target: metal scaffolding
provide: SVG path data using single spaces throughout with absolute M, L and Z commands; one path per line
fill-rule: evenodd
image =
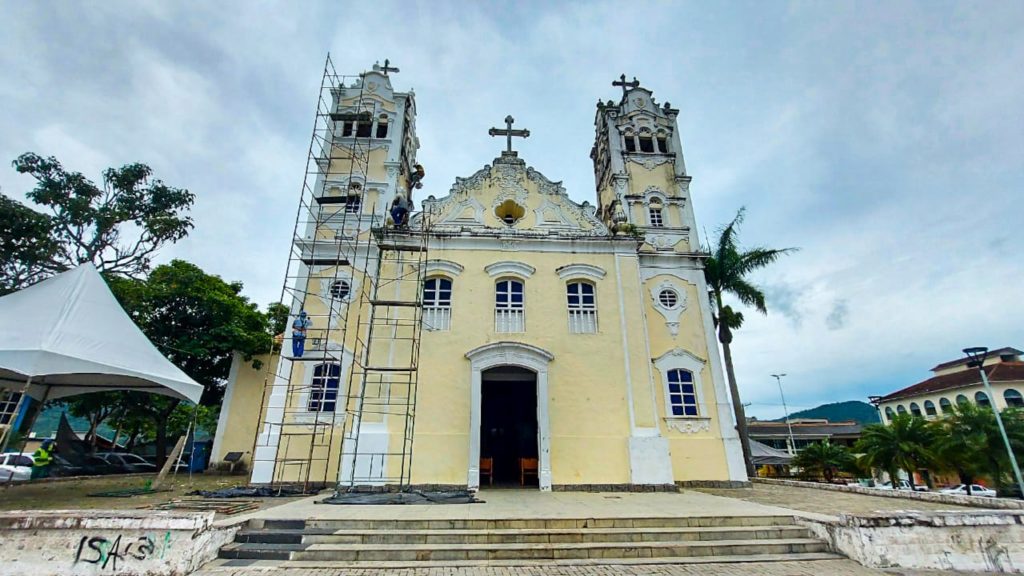
M 260 413 L 261 423 L 254 442 L 253 457 L 254 483 L 259 470 L 269 473 L 269 484 L 317 488 L 336 483 L 339 490 L 354 490 L 368 485 L 406 489 L 410 484 L 423 298 L 430 216 L 419 217 L 417 229 L 398 228 L 387 221 L 387 205 L 395 189 L 368 190 L 371 168 L 371 149 L 383 138 L 377 131 L 378 108 L 364 83 L 365 74 L 337 75 L 329 55 L 325 64 L 281 299 L 290 309 L 289 322 L 266 367 Z M 292 325 L 302 311 L 312 324 L 306 329 L 305 350 L 299 355 L 293 348 Z M 414 166 L 415 149 L 407 149 L 404 134 L 390 134 L 390 141 L 402 144 L 400 179 Z M 395 123 L 408 131 L 413 119 L 407 107 L 404 122 Z M 383 75 L 396 70 L 385 65 Z

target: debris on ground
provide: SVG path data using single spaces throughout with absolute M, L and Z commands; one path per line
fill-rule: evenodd
M 258 501 L 246 500 L 236 500 L 232 501 L 218 500 L 194 499 L 183 499 L 181 500 L 172 500 L 167 502 L 145 506 L 141 508 L 156 510 L 181 510 L 212 511 L 223 514 L 231 515 L 246 511 L 258 509 L 260 505 Z
M 316 495 L 321 491 L 321 488 L 313 488 L 305 489 L 293 487 L 249 486 L 238 486 L 214 490 L 196 490 L 188 493 L 188 495 L 201 496 L 205 498 L 241 498 L 290 497 Z
M 483 503 L 483 501 L 476 498 L 473 493 L 463 490 L 453 491 L 418 491 L 396 492 L 340 492 L 319 502 L 324 504 L 345 505 L 414 505 Z

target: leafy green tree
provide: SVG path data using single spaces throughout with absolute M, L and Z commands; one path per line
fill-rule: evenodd
M 37 185 L 25 195 L 34 203 L 49 210 L 49 214 L 42 213 L 4 196 L 0 196 L 0 275 L 0 290 L 12 291 L 85 262 L 91 262 L 100 270 L 108 273 L 139 277 L 150 269 L 152 257 L 161 246 L 183 239 L 193 227 L 192 219 L 186 214 L 194 202 L 194 195 L 187 190 L 169 186 L 152 177 L 152 171 L 147 165 L 136 163 L 104 170 L 101 187 L 78 172 L 69 172 L 53 157 L 45 158 L 33 153 L 25 153 L 12 162 L 16 171 L 34 176 Z
M 276 302 L 268 305 L 266 313 L 270 324 L 270 333 L 275 336 L 284 333 L 287 326 L 289 311 L 288 307 L 281 303 Z
M 89 428 L 83 440 L 95 447 L 97 443 L 97 430 L 99 426 L 109 419 L 124 411 L 124 406 L 121 401 L 121 394 L 117 392 L 96 392 L 67 398 L 63 403 L 68 412 L 74 416 L 87 419 L 89 423 Z
M 207 274 L 194 264 L 175 259 L 170 263 L 156 267 L 145 281 L 112 276 L 108 281 L 114 294 L 146 335 L 167 358 L 204 387 L 201 405 L 213 407 L 220 403 L 234 352 L 240 352 L 258 368 L 259 363 L 254 356 L 270 351 L 271 337 L 267 317 L 241 293 L 242 283 L 229 283 L 214 275 Z M 170 397 L 136 392 L 126 392 L 130 415 L 143 415 L 152 421 L 158 459 L 162 462 L 166 455 L 170 418 L 182 401 Z
M 868 466 L 886 471 L 895 487 L 899 469 L 907 472 L 911 487 L 914 486 L 913 474 L 917 469 L 934 465 L 935 456 L 931 449 L 934 439 L 934 429 L 922 418 L 906 414 L 898 414 L 889 425 L 876 424 L 864 428 L 860 439 L 855 447 L 856 451 L 862 454 L 862 464 Z
M 832 482 L 837 472 L 851 468 L 853 461 L 853 457 L 845 447 L 833 444 L 827 440 L 810 444 L 798 453 L 791 462 L 792 466 L 800 467 L 807 476 L 822 477 L 828 482 Z
M 939 428 L 935 449 L 941 465 L 956 472 L 961 482 L 969 486 L 977 476 L 984 475 L 989 476 L 995 484 L 994 488 L 1001 493 L 1006 493 L 1012 484 L 1008 479 L 1011 469 L 1008 455 L 992 408 L 969 403 L 960 403 L 954 408 L 954 413 L 936 424 Z M 1004 426 L 1012 448 L 1019 460 L 1024 456 L 1024 411 L 1010 408 L 1001 412 Z
M 737 384 L 731 351 L 733 332 L 742 325 L 743 316 L 724 302 L 727 294 L 736 298 L 741 304 L 753 307 L 763 314 L 767 314 L 764 292 L 749 279 L 750 274 L 775 262 L 782 256 L 797 250 L 796 248 L 774 249 L 759 247 L 748 249 L 741 248 L 738 238 L 739 228 L 745 216 L 745 208 L 741 208 L 732 221 L 719 232 L 715 244 L 705 249 L 709 254 L 704 264 L 704 271 L 714 310 L 714 320 L 722 347 L 731 396 L 747 469 L 748 477 L 755 474 L 750 453 L 746 419 Z

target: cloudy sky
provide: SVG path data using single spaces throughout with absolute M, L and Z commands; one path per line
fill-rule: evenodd
M 1021 201 L 1024 195 L 1024 10 L 1022 2 L 516 2 L 285 3 L 259 2 L 0 2 L 0 189 L 19 200 L 34 182 L 15 173 L 8 163 L 25 150 L 58 157 L 65 165 L 98 180 L 101 169 L 136 161 L 147 162 L 164 181 L 196 192 L 196 228 L 188 239 L 162 252 L 161 259 L 186 258 L 227 279 L 244 281 L 247 295 L 262 304 L 278 299 L 324 57 L 329 51 L 339 72 L 357 72 L 386 57 L 401 67 L 395 88 L 416 90 L 421 161 L 429 170 L 424 193 L 444 195 L 457 176 L 468 176 L 495 157 L 503 144 L 486 133 L 510 113 L 532 136 L 516 145 L 527 162 L 565 186 L 576 201 L 595 200 L 590 159 L 595 101 L 617 97 L 610 81 L 625 72 L 680 110 L 679 122 L 699 226 L 712 233 L 742 205 L 750 212 L 741 236 L 746 243 L 802 249 L 756 277 L 768 295 L 769 316 L 749 312 L 735 345 L 739 382 L 752 415 L 778 417 L 782 411 L 771 373 L 783 372 L 791 408 L 884 393 L 923 379 L 932 365 L 956 357 L 964 345 L 1024 346 Z

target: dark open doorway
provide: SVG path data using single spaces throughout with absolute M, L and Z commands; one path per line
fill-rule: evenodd
M 517 367 L 501 366 L 482 372 L 480 449 L 481 465 L 480 487 L 497 486 L 513 487 L 526 486 L 538 487 L 537 400 L 536 374 L 532 371 Z M 491 468 L 494 484 L 484 473 L 485 468 Z

